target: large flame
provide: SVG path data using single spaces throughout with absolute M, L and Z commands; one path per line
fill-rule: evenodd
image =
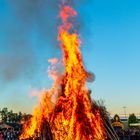
M 53 139 L 58 140 L 102 140 L 106 139 L 103 123 L 102 119 L 100 115 L 100 111 L 97 109 L 94 110 L 94 113 L 92 107 L 89 93 L 85 83 L 87 75 L 83 65 L 82 60 L 80 49 L 80 40 L 78 34 L 72 31 L 73 30 L 73 26 L 69 19 L 77 15 L 77 12 L 72 8 L 68 6 L 62 6 L 61 10 L 59 15 L 62 20 L 62 25 L 58 27 L 59 32 L 58 35 L 58 39 L 61 43 L 61 47 L 63 51 L 64 71 L 63 78 L 56 80 L 52 89 L 44 93 L 40 101 L 40 105 L 34 110 L 33 116 L 28 124 L 24 125 L 23 132 L 20 138 L 21 139 L 31 138 L 34 139 L 42 133 L 43 123 L 49 123 L 49 126 L 53 135 Z M 55 92 L 60 92 L 59 96 L 55 105 L 50 101 Z M 60 89 L 61 86 L 61 91 Z

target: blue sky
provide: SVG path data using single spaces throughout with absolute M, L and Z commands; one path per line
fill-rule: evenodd
M 109 112 L 123 114 L 123 106 L 126 106 L 126 113 L 135 113 L 140 114 L 139 106 L 140 106 L 140 63 L 140 17 L 140 1 L 136 0 L 118 0 L 114 1 L 110 0 L 92 0 L 90 1 L 78 1 L 75 6 L 79 14 L 78 22 L 79 32 L 82 42 L 81 48 L 85 67 L 88 71 L 94 72 L 96 78 L 94 83 L 89 83 L 88 86 L 92 91 L 92 98 L 97 99 L 104 99 Z M 0 108 L 7 106 L 7 107 L 16 111 L 22 110 L 25 112 L 31 112 L 32 108 L 37 102 L 37 98 L 31 98 L 29 95 L 32 90 L 39 90 L 47 87 L 51 87 L 51 82 L 47 75 L 48 62 L 46 61 L 50 58 L 56 57 L 61 58 L 61 52 L 58 43 L 56 42 L 57 30 L 57 17 L 58 9 L 56 8 L 57 4 L 51 3 L 41 5 L 33 4 L 32 1 L 28 5 L 21 1 L 21 3 L 16 1 L 10 2 L 7 0 L 1 0 L 0 3 L 0 78 Z

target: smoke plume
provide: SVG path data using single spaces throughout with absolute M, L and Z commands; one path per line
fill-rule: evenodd
M 36 43 L 37 48 L 42 49 L 44 49 L 42 45 L 40 45 L 40 42 L 44 42 L 50 45 L 46 45 L 46 47 L 50 47 L 52 51 L 55 47 L 56 45 L 59 50 L 57 38 L 57 26 L 59 23 L 59 17 L 57 17 L 59 8 L 60 8 L 61 4 L 65 4 L 74 5 L 74 1 L 72 0 L 62 0 L 62 3 L 60 3 L 60 0 L 10 0 L 8 1 L 9 7 L 9 11 L 11 18 L 7 19 L 8 20 L 8 24 L 0 28 L 4 28 L 5 43 L 3 47 L 4 48 L 6 48 L 6 52 L 2 54 L 0 54 L 0 77 L 4 78 L 7 81 L 12 80 L 16 78 L 18 78 L 22 75 L 28 76 L 24 73 L 27 73 L 33 76 L 33 74 L 36 68 L 35 66 L 38 65 L 38 58 L 33 45 L 32 44 L 32 38 L 36 37 L 37 40 Z M 80 27 L 78 23 L 82 24 L 81 23 L 81 19 L 77 19 L 80 21 L 76 22 L 75 23 L 75 31 L 78 31 Z M 85 0 L 80 0 L 79 3 L 84 1 Z

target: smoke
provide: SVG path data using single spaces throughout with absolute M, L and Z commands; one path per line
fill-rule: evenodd
M 75 2 L 72 0 L 18 0 L 10 0 L 8 1 L 7 1 L 9 5 L 9 12 L 11 17 L 8 20 L 7 18 L 8 24 L 0 28 L 4 28 L 5 43 L 4 46 L 8 51 L 2 54 L 0 54 L 0 76 L 6 80 L 6 81 L 13 80 L 16 78 L 18 78 L 22 75 L 27 77 L 26 73 L 30 74 L 30 76 L 33 76 L 34 72 L 32 72 L 36 70 L 36 65 L 38 65 L 37 56 L 33 45 L 31 40 L 35 35 L 37 40 L 36 43 L 38 48 L 40 49 L 44 49 L 42 45 L 40 45 L 40 42 L 44 42 L 50 45 L 46 45 L 46 47 L 52 46 L 50 47 L 52 51 L 55 47 L 56 45 L 59 50 L 57 38 L 57 28 L 60 21 L 59 22 L 59 17 L 57 17 L 59 9 L 62 3 L 63 4 L 68 4 L 73 5 L 76 3 L 84 2 L 84 0 L 81 0 L 77 2 Z M 80 26 L 80 25 L 76 23 L 81 22 L 80 18 L 79 21 L 75 23 L 75 30 L 79 30 Z
M 86 76 L 86 81 L 91 83 L 95 81 L 95 76 L 93 72 L 86 72 L 87 78 Z
M 54 1 L 46 0 L 25 0 L 21 1 L 17 0 L 9 0 L 7 6 L 9 3 L 9 12 L 10 18 L 6 16 L 8 23 L 6 24 L 1 25 L 1 29 L 3 28 L 4 32 L 0 34 L 0 35 L 4 36 L 4 43 L 1 44 L 3 50 L 3 48 L 5 49 L 4 53 L 0 53 L 0 77 L 7 81 L 12 80 L 13 80 L 20 77 L 21 76 L 26 76 L 27 78 L 27 72 L 31 76 L 33 76 L 33 71 L 35 71 L 36 67 L 34 66 L 38 65 L 37 58 L 38 60 L 37 55 L 34 48 L 38 45 L 38 49 L 41 48 L 40 42 L 44 42 L 43 41 L 47 44 L 51 44 L 51 47 L 56 46 L 57 42 L 56 37 L 57 39 L 57 16 L 56 18 L 58 7 L 58 0 L 52 0 Z M 34 33 L 35 33 L 37 37 L 35 38 L 39 41 L 35 41 L 37 45 L 35 46 L 32 45 L 32 39 L 34 35 Z M 2 22 L 2 17 L 0 17 Z
M 23 73 L 26 74 L 26 72 L 29 72 L 25 70 L 28 69 L 29 65 L 33 62 L 32 61 L 30 58 L 29 60 L 30 56 L 26 55 L 18 55 L 12 54 L 14 55 L 9 56 L 11 55 L 7 56 L 0 56 L 0 60 L 1 70 L 0 68 L 2 75 L 3 79 L 6 79 L 4 80 L 9 81 L 15 78 L 16 77 L 20 76 L 21 72 L 23 72 L 22 75 Z
M 40 38 L 40 40 L 44 40 L 54 45 L 54 41 L 56 46 L 55 38 L 57 35 L 57 31 L 56 33 L 57 27 L 57 18 L 56 16 L 58 12 L 58 4 L 59 0 L 52 0 L 54 1 L 46 0 L 25 0 L 21 1 L 17 0 L 10 0 L 11 5 L 12 5 L 16 16 L 18 20 L 20 20 L 22 23 L 23 28 L 24 26 L 24 31 L 29 32 L 34 29 L 38 34 L 38 35 Z
M 58 43 L 56 37 L 57 39 L 57 28 L 60 21 L 58 16 L 59 8 L 63 5 L 70 5 L 74 6 L 79 5 L 83 5 L 83 4 L 85 0 L 80 0 L 76 2 L 73 0 L 25 0 L 21 1 L 17 0 L 10 0 L 10 2 L 12 5 L 15 12 L 17 18 L 21 20 L 24 25 L 24 31 L 26 30 L 28 33 L 31 29 L 35 28 L 39 35 L 41 40 L 45 39 L 49 44 L 50 42 L 53 46 L 57 46 Z M 81 27 L 81 23 L 83 24 L 82 18 L 78 18 L 78 16 L 74 26 L 74 28 L 77 32 Z
M 23 32 L 20 34 L 17 30 L 19 29 L 5 29 L 6 35 L 5 43 L 3 44 L 1 44 L 1 46 L 4 45 L 1 49 L 1 50 L 5 49 L 6 50 L 2 53 L 0 53 L 0 75 L 1 79 L 5 80 L 6 81 L 10 81 L 20 77 L 22 75 L 28 74 L 35 69 L 33 67 L 36 62 L 36 59 L 35 54 L 31 47 L 29 47 L 29 43 L 24 36 L 25 35 L 27 35 Z

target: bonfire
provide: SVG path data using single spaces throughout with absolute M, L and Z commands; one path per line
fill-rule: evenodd
M 104 140 L 113 138 L 114 140 L 118 137 L 114 135 L 115 133 L 109 123 L 104 114 L 102 110 L 96 103 L 92 102 L 90 96 L 89 91 L 86 86 L 86 80 L 90 74 L 86 72 L 83 63 L 80 48 L 80 40 L 79 35 L 74 31 L 74 26 L 70 20 L 77 16 L 77 12 L 68 4 L 63 3 L 60 8 L 59 17 L 61 18 L 62 24 L 58 28 L 58 40 L 63 53 L 63 61 L 64 71 L 62 75 L 55 78 L 54 85 L 50 90 L 44 91 L 40 99 L 39 105 L 35 107 L 32 118 L 28 122 L 24 124 L 22 133 L 19 139 L 27 139 L 62 140 Z M 52 99 L 56 96 L 56 101 L 52 103 Z M 53 70 L 49 73 L 55 73 Z

